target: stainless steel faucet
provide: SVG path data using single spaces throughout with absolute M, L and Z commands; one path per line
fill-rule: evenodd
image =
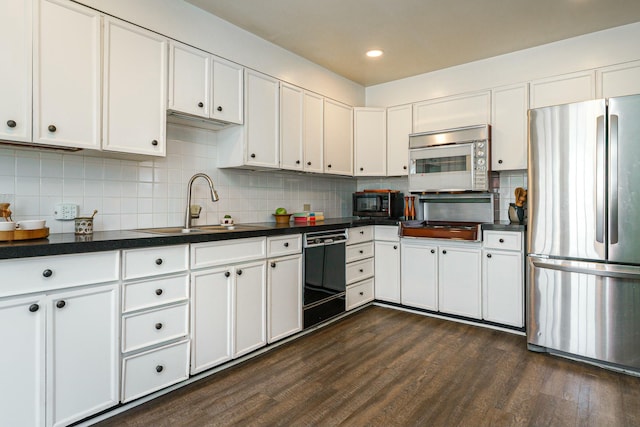
M 198 173 L 192 176 L 188 184 L 187 204 L 186 208 L 185 221 L 185 230 L 189 230 L 191 227 L 191 214 L 190 209 L 191 205 L 192 191 L 193 182 L 200 177 L 205 179 L 208 183 L 210 189 L 211 195 L 211 199 L 214 203 L 220 199 L 214 187 L 214 184 L 211 178 L 207 175 L 203 173 Z

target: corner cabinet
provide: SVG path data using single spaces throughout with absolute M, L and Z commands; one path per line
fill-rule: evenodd
M 0 0 L 0 50 L 4 58 L 10 58 L 11 66 L 0 67 L 0 79 L 3 83 L 0 88 L 0 140 L 27 142 L 31 140 L 32 79 L 32 1 Z
M 56 146 L 97 149 L 101 147 L 101 44 L 102 17 L 92 9 L 80 6 L 74 3 L 55 0 L 37 0 L 35 4 L 34 46 L 33 119 L 33 142 Z
M 169 65 L 169 83 L 168 106 L 169 110 L 177 111 L 198 117 L 215 119 L 227 123 L 243 124 L 243 67 L 214 56 L 204 51 L 173 41 L 170 44 Z
M 408 135 L 412 133 L 412 104 L 388 108 L 387 111 L 387 176 L 407 176 L 408 172 L 409 146 L 409 142 Z
M 103 150 L 146 155 L 165 156 L 166 152 L 167 62 L 168 40 L 157 34 L 112 18 L 105 18 L 104 29 L 104 41 L 103 128 Z
M 375 299 L 389 302 L 400 303 L 400 262 L 401 258 L 400 243 L 400 239 L 398 235 L 398 226 L 386 226 L 376 225 L 374 228 L 375 244 L 374 248 L 375 258 Z
M 386 127 L 386 108 L 375 108 L 359 107 L 354 109 L 354 130 L 355 176 L 386 176 L 387 167 L 386 144 L 387 146 Z
M 528 96 L 528 83 L 492 89 L 492 95 L 491 150 L 492 171 L 513 170 L 527 169 L 527 148 L 528 128 L 527 113 L 529 101 Z
M 279 151 L 280 139 L 279 135 L 280 95 L 280 82 L 276 79 L 261 73 L 251 70 L 245 70 L 244 109 L 245 107 L 244 126 L 226 128 L 218 132 L 218 167 L 243 167 L 260 169 L 265 168 L 279 168 Z
M 324 99 L 324 173 L 329 174 L 353 176 L 353 108 L 347 105 L 328 99 Z

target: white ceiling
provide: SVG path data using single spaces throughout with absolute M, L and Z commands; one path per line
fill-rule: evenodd
M 185 0 L 190 3 L 290 51 L 364 86 L 369 86 L 523 49 L 600 30 L 640 21 L 640 0 Z M 385 53 L 382 58 L 368 59 L 365 55 L 366 51 L 373 48 L 382 49 Z

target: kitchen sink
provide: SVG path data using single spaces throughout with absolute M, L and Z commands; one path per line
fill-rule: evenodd
M 175 235 L 194 234 L 222 233 L 265 229 L 265 227 L 250 225 L 236 224 L 234 225 L 206 225 L 194 227 L 187 229 L 183 227 L 164 227 L 156 228 L 138 229 L 134 231 L 153 234 Z

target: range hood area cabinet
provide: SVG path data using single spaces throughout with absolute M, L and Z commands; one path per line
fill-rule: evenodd
M 0 67 L 0 75 L 6 83 L 0 87 L 0 140 L 27 146 L 46 146 L 72 150 L 88 149 L 158 156 L 165 156 L 167 65 L 167 39 L 156 34 L 114 18 L 106 17 L 91 9 L 69 1 L 53 0 L 26 0 L 19 2 L 0 0 L 0 45 L 5 59 L 11 61 L 10 66 Z
M 256 169 L 279 169 L 279 147 L 280 141 L 279 134 L 280 82 L 276 79 L 253 70 L 245 69 L 244 84 L 244 125 L 225 128 L 218 132 L 218 168 L 234 167 Z
M 243 124 L 243 67 L 203 51 L 172 40 L 170 44 L 169 61 L 169 85 L 168 102 L 169 122 L 187 122 L 193 126 L 214 129 L 218 129 L 235 124 Z

